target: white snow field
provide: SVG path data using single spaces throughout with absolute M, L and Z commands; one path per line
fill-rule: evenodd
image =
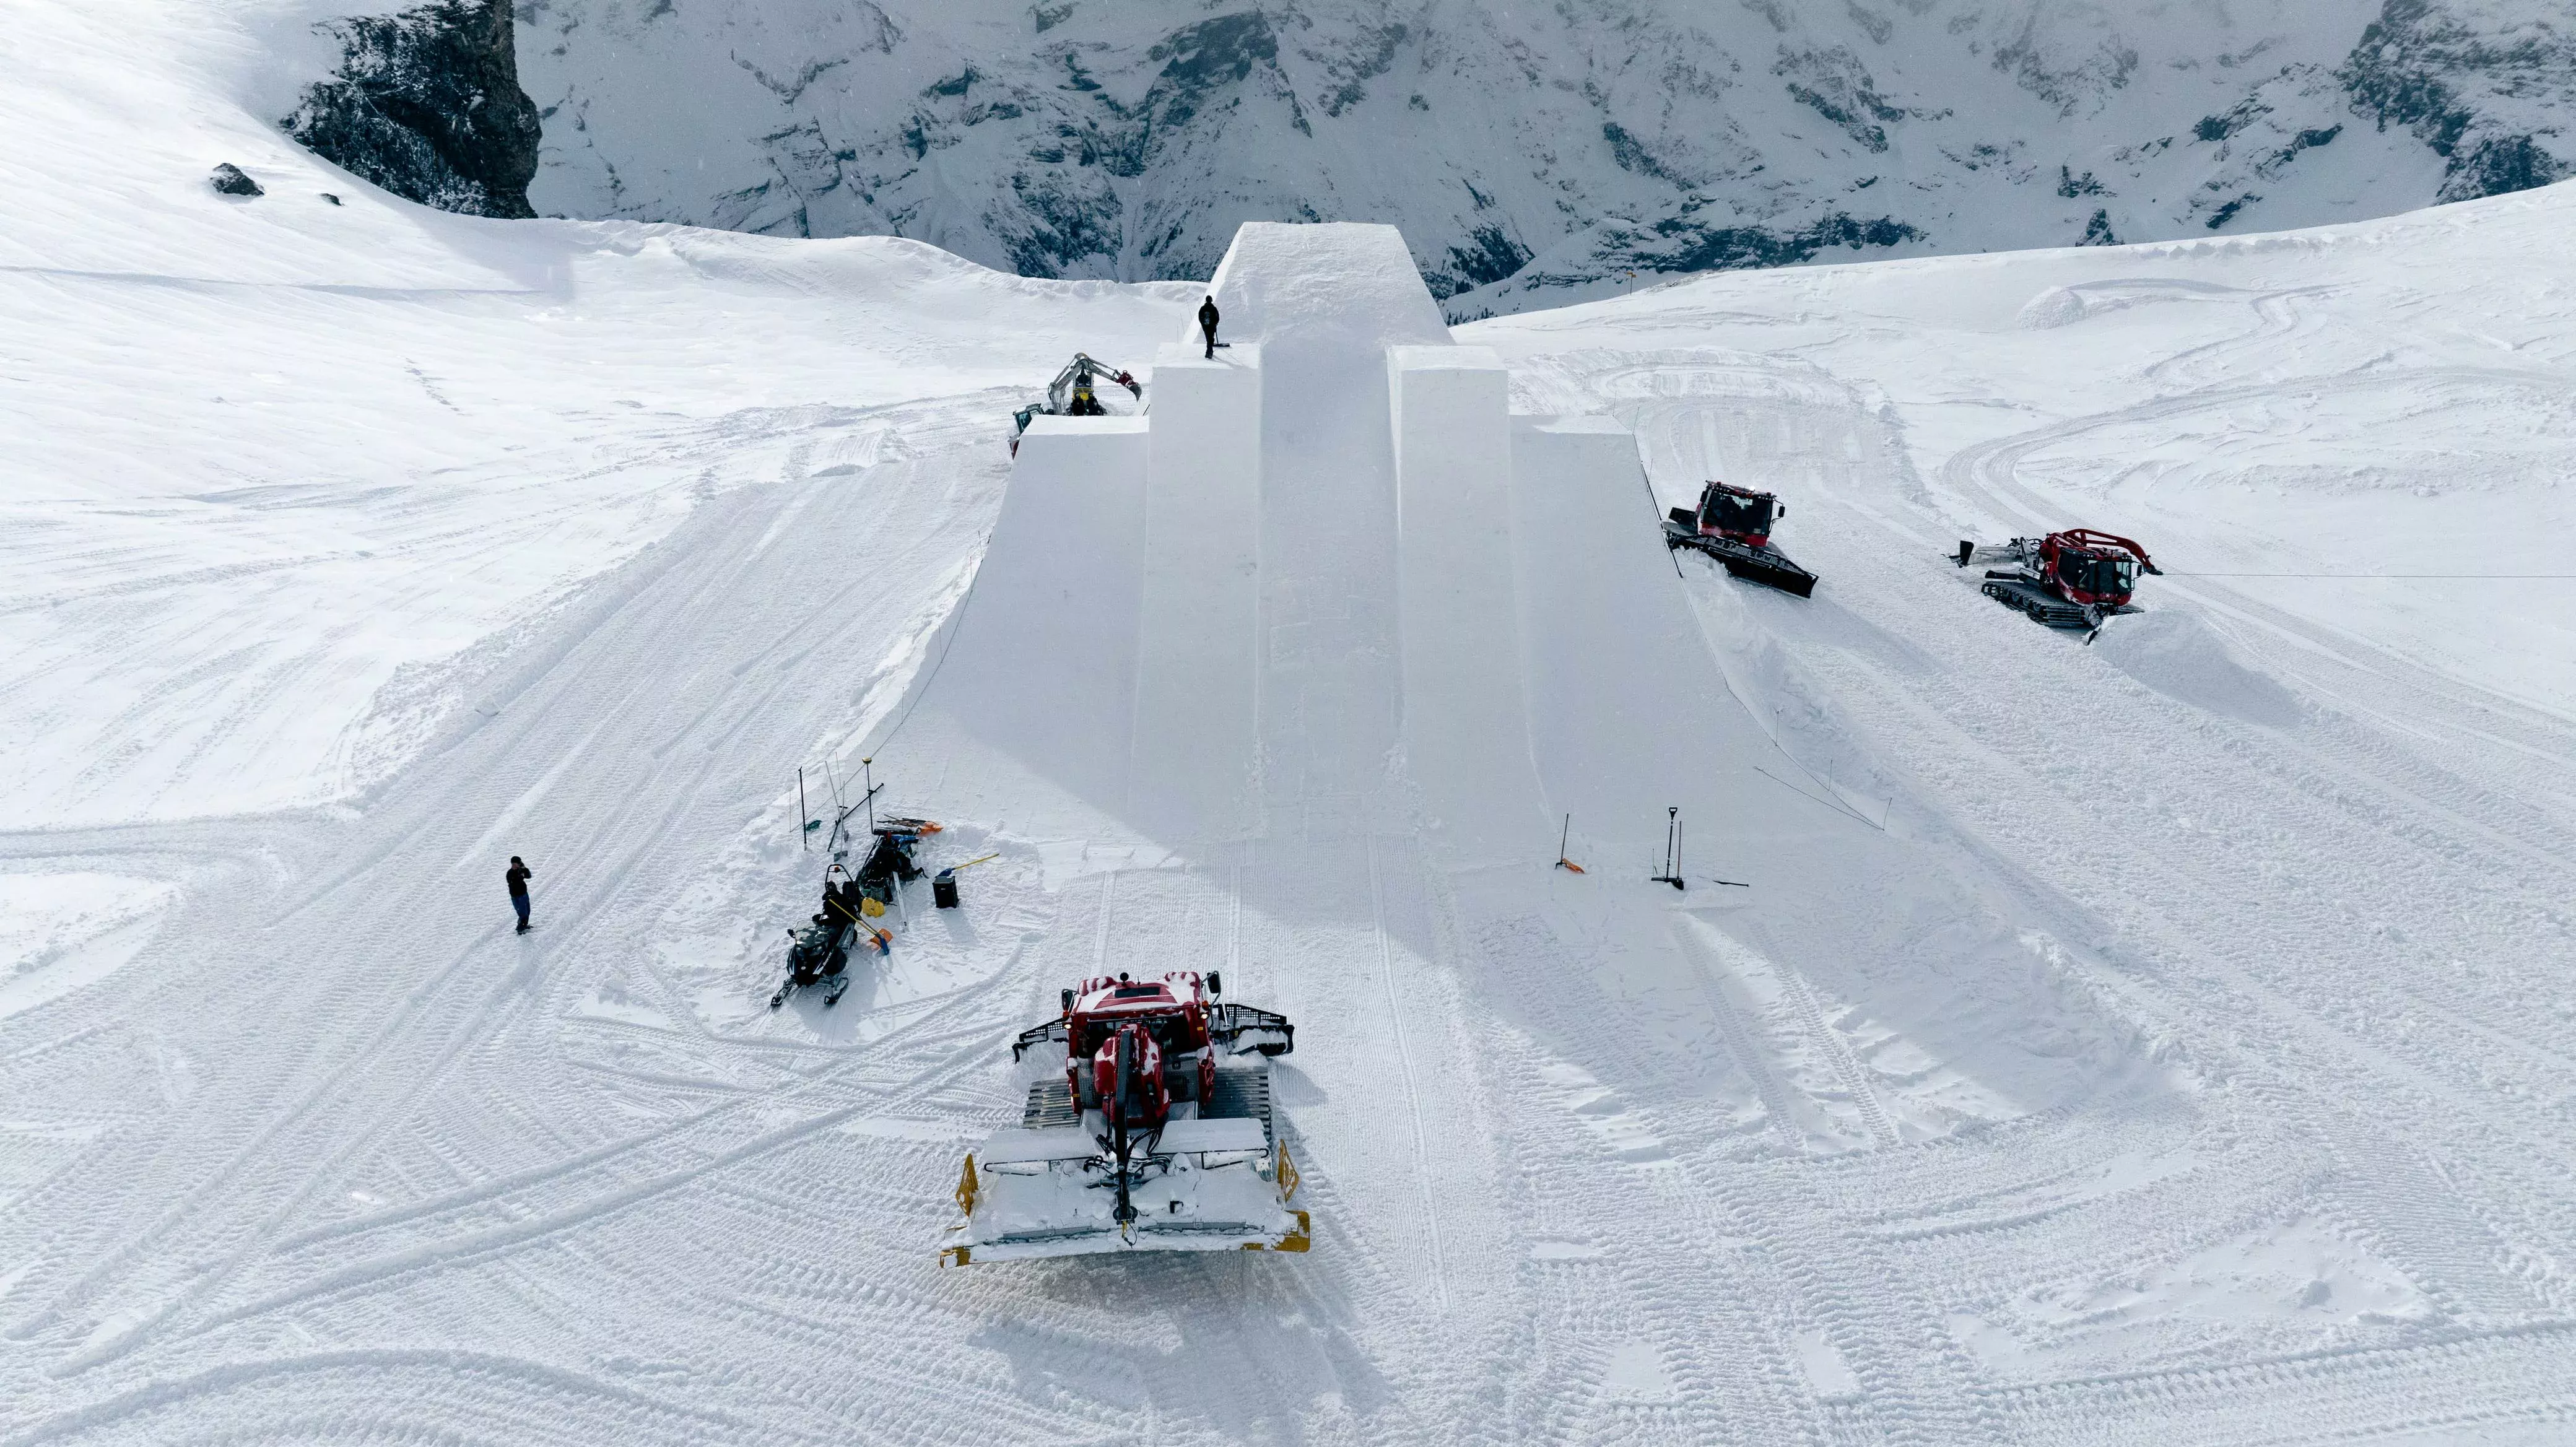
M 621 224 L 475 222 L 393 203 L 291 149 L 238 100 L 226 45 L 178 46 L 167 6 L 13 16 L 3 155 L 23 205 L 0 218 L 0 1221 L 0 1443 L 2558 1442 L 2576 1415 L 2575 569 L 2563 558 L 2576 464 L 2576 187 L 2302 234 L 1720 277 L 1450 333 L 1384 228 L 1247 227 L 1214 283 L 1232 348 L 1179 347 L 1200 288 L 1020 282 L 900 241 L 799 243 Z M 937 1267 L 967 1144 L 1019 1114 L 1008 1041 L 1084 973 L 1208 967 L 1300 1027 L 1276 1080 L 1314 1250 Z M 826 857 L 804 847 L 796 791 L 853 798 L 861 758 L 890 808 L 943 818 L 926 862 L 976 857 L 960 911 L 917 909 L 837 1007 L 764 1005 Z M 2142 537 L 2168 571 L 2090 649 L 1979 598 L 1950 547 L 2077 521 Z M 1783 494 L 1782 547 L 1824 579 L 1802 602 L 1667 557 L 1655 518 L 1714 474 Z M 1010 465 L 1007 415 L 1077 348 L 1151 374 L 1144 417 L 1040 422 Z M 43 50 L 124 27 L 170 58 L 121 106 Z M 514 852 L 536 868 L 536 932 L 514 939 L 498 874 Z M 1669 805 L 1683 810 L 1685 892 L 1653 884 Z M 203 188 L 220 159 L 269 187 L 245 202 Z

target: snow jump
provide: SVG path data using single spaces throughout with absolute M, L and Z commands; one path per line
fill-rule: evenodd
M 862 748 L 928 786 L 920 807 L 947 820 L 1003 821 L 1020 840 L 1101 841 L 1124 855 L 1166 859 L 1151 888 L 1190 895 L 1256 876 L 1221 862 L 1257 856 L 1259 877 L 1297 881 L 1262 907 L 1209 898 L 1188 917 L 1285 909 L 1334 938 L 1350 923 L 1327 899 L 1385 899 L 1389 880 L 1455 870 L 1559 870 L 1571 814 L 1585 848 L 1648 857 L 1664 844 L 1671 809 L 1722 822 L 1756 783 L 1744 764 L 1762 736 L 1732 700 L 1656 537 L 1638 526 L 1643 471 L 1634 434 L 1605 416 L 1515 414 L 1504 360 L 1453 339 L 1398 233 L 1380 225 L 1246 225 L 1209 286 L 1233 340 L 1215 347 L 1198 327 L 1156 352 L 1150 416 L 1074 408 L 1075 387 L 1115 373 L 1069 368 L 1062 410 L 1030 411 L 980 569 L 904 696 Z M 1318 1224 L 1294 1201 L 1307 1146 L 1268 1088 L 1293 1037 L 1286 1015 L 1324 1010 L 1339 992 L 1327 954 L 1182 948 L 1145 925 L 1128 934 L 1106 910 L 1055 1018 L 1021 1036 L 1013 1088 L 1021 1123 L 985 1139 L 962 1160 L 941 1259 L 953 1264 L 1131 1250 L 1304 1250 Z M 1306 1068 L 1366 1092 L 1382 1085 L 1354 1055 L 1390 1050 L 1393 1022 L 1337 1007 Z M 1658 913 L 1617 926 L 1658 956 L 1676 948 Z M 1258 979 L 1268 1010 L 1220 996 L 1220 973 L 1237 986 Z M 1402 959 L 1410 945 L 1379 933 L 1372 953 Z

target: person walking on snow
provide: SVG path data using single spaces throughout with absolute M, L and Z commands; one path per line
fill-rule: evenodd
M 1205 358 L 1212 359 L 1215 346 L 1220 314 L 1212 296 L 1207 296 L 1196 314 L 1203 332 L 1206 345 Z
M 512 856 L 505 880 L 517 918 L 516 932 L 523 934 L 529 931 L 530 901 L 528 891 L 528 881 L 533 875 L 519 856 Z

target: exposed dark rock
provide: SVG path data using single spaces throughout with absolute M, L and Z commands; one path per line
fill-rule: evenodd
M 1797 231 L 1778 231 L 1755 226 L 1706 227 L 1684 216 L 1657 223 L 1652 230 L 1671 242 L 1671 249 L 1654 248 L 1639 252 L 1639 270 L 1688 271 L 1784 266 L 1805 262 L 1831 247 L 1855 249 L 1891 247 L 1922 238 L 1914 226 L 1886 217 L 1865 221 L 1838 212 Z
M 1277 40 L 1264 16 L 1256 11 L 1216 17 L 1170 34 L 1148 52 L 1149 59 L 1166 62 L 1144 106 L 1167 129 L 1185 126 L 1215 90 L 1246 81 L 1256 66 L 1276 62 Z
M 2472 197 L 2501 194 L 2548 185 L 2561 178 L 2563 168 L 2527 134 L 2482 139 L 2465 157 L 2453 156 L 2444 196 Z
M 1408 26 L 1400 22 L 1363 31 L 1352 49 L 1326 58 L 1326 74 L 1341 83 L 1321 98 L 1321 109 L 1329 116 L 1338 116 L 1366 97 L 1366 82 L 1389 70 L 1400 46 L 1409 38 Z
M 439 209 L 504 218 L 533 217 L 526 190 L 537 168 L 540 125 L 537 109 L 518 85 L 511 7 L 507 0 L 440 0 L 395 15 L 350 17 L 323 27 L 343 43 L 343 61 L 334 77 L 309 88 L 282 128 L 316 153 L 395 194 Z
M 1530 260 L 1531 252 L 1508 235 L 1500 225 L 1488 225 L 1471 232 L 1467 245 L 1452 247 L 1448 253 L 1446 267 L 1425 277 L 1436 297 L 1443 299 L 1475 286 L 1488 284 L 1511 276 Z
M 1785 56 L 1774 66 L 1774 74 L 1786 78 L 1789 96 L 1835 125 L 1869 152 L 1884 153 L 1889 147 L 1886 131 L 1878 122 L 1898 122 L 1906 113 L 1880 96 L 1868 71 L 1850 51 L 1837 47 L 1822 52 Z
M 254 180 L 231 163 L 221 163 L 214 167 L 209 182 L 217 192 L 228 195 L 247 197 L 256 197 L 264 194 L 264 189 Z
M 2115 246 L 2121 244 L 2112 227 L 2106 209 L 2097 209 L 2087 224 L 2082 244 L 2088 246 Z
M 2456 201 L 2545 185 L 2567 174 L 2570 166 L 2545 148 L 2533 130 L 2487 113 L 2496 102 L 2527 107 L 2531 98 L 2566 91 L 2569 73 L 2576 68 L 2576 37 L 2542 23 L 2520 33 L 2480 34 L 2428 0 L 2386 0 L 2380 18 L 2367 27 L 2339 75 L 2356 111 L 2372 116 L 2383 131 L 2392 123 L 2408 128 L 2449 162 L 2439 200 Z
M 1614 120 L 1603 124 L 1602 131 L 1605 141 L 1609 144 L 1614 162 L 1623 170 L 1661 180 L 1671 181 L 1675 180 L 1656 157 Z
M 1502 299 L 1514 310 L 1535 298 L 1621 276 L 1783 266 L 1808 261 L 1833 248 L 1863 249 L 1891 247 L 1924 239 L 1917 227 L 1886 217 L 1866 221 L 1836 212 L 1797 229 L 1740 224 L 1713 225 L 1697 218 L 1704 211 L 1722 211 L 1732 222 L 1733 212 L 1705 200 L 1686 206 L 1683 214 L 1645 225 L 1616 221 L 1596 227 L 1580 250 L 1561 250 L 1515 269 L 1497 285 L 1443 295 L 1444 310 L 1453 324 L 1497 314 L 1493 303 Z

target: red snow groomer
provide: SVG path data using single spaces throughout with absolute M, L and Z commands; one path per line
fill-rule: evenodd
M 2073 528 L 2037 538 L 2016 538 L 2005 544 L 1982 546 L 1962 540 L 1955 559 L 1962 570 L 1975 561 L 2010 561 L 2014 567 L 1988 570 L 1981 590 L 1984 595 L 2025 612 L 2033 620 L 2055 628 L 2086 630 L 2088 644 L 2109 616 L 2145 611 L 2130 602 L 2139 572 L 2161 574 L 2142 545 L 2130 539 L 2086 528 Z
M 1307 1250 L 1311 1238 L 1308 1212 L 1288 1207 L 1299 1178 L 1275 1127 L 1267 1059 L 1293 1049 L 1293 1026 L 1278 1013 L 1220 1000 L 1221 977 L 1177 970 L 1154 980 L 1099 976 L 1061 993 L 1062 1015 L 1021 1033 L 1012 1047 L 1015 1062 L 1034 1048 L 1063 1046 L 1064 1070 L 1030 1085 L 1020 1127 L 995 1133 L 968 1156 L 954 1195 L 966 1219 L 951 1228 L 943 1265 L 1134 1250 Z
M 1774 495 L 1717 481 L 1708 481 L 1697 509 L 1673 508 L 1664 524 L 1668 547 L 1698 549 L 1719 561 L 1730 575 L 1762 583 L 1803 598 L 1811 595 L 1818 579 L 1769 544 L 1773 523 L 1787 511 Z

